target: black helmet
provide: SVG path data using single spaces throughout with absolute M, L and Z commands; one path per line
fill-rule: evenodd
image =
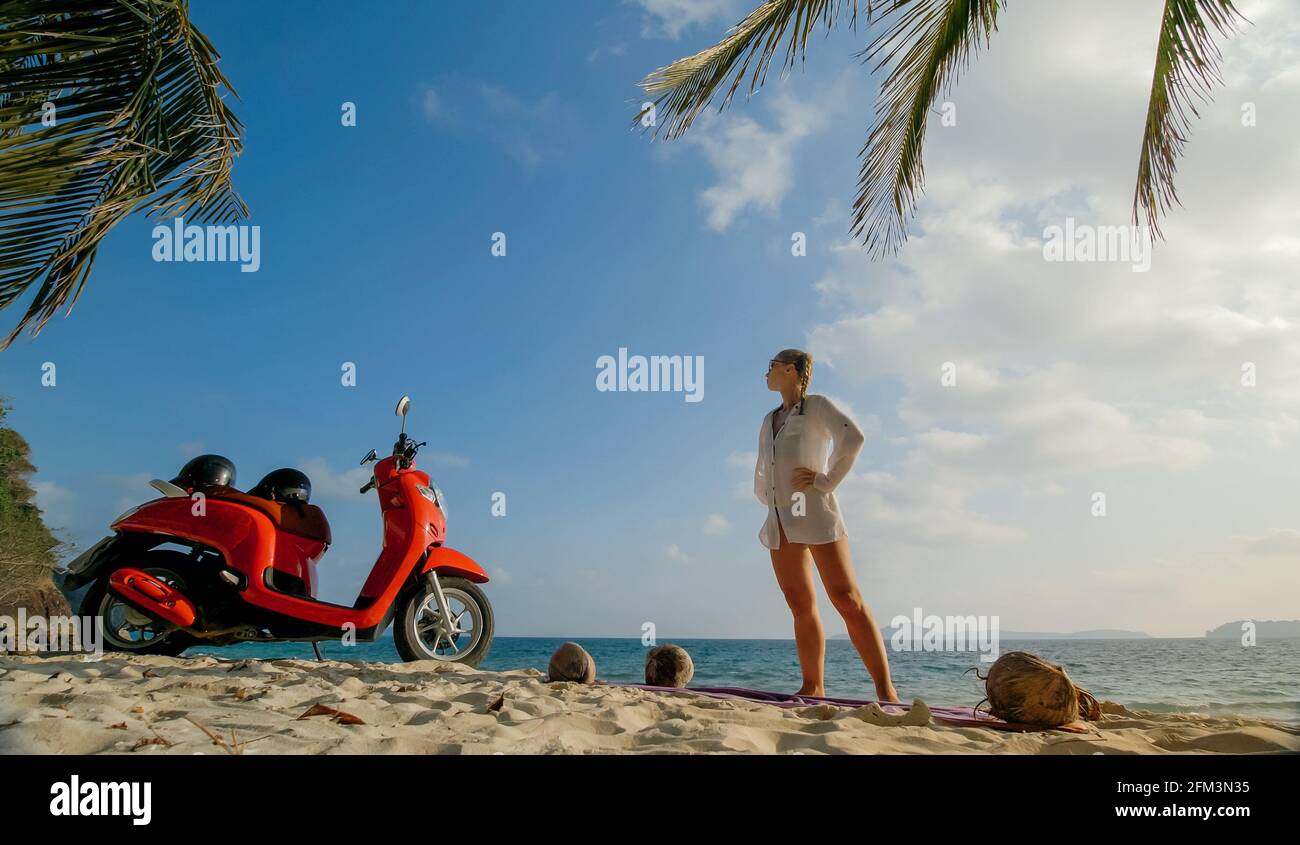
M 171 483 L 189 489 L 198 489 L 211 486 L 234 486 L 236 477 L 235 466 L 230 460 L 222 456 L 213 454 L 206 454 L 194 458 L 185 464 Z
M 311 494 L 311 482 L 305 474 L 298 470 L 290 468 L 282 468 L 269 473 L 254 487 L 249 490 L 249 494 L 280 502 L 296 502 L 307 505 Z

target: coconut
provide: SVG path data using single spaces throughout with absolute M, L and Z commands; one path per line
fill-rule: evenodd
M 596 679 L 596 665 L 593 657 L 576 642 L 565 642 L 551 656 L 548 666 L 548 682 L 567 681 L 590 684 Z
M 651 649 L 646 653 L 645 676 L 647 685 L 680 688 L 685 687 L 692 679 L 694 670 L 693 661 L 685 649 L 673 644 L 665 644 Z
M 1005 721 L 1045 727 L 1058 727 L 1079 720 L 1100 718 L 1100 706 L 1090 692 L 1073 684 L 1063 667 L 1026 652 L 1014 651 L 1002 655 L 990 668 L 987 676 L 975 675 L 985 682 L 987 701 L 993 715 Z

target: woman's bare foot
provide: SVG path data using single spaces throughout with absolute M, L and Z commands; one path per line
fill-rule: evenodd
M 896 689 L 891 684 L 883 694 L 878 689 L 877 692 L 878 700 L 882 702 L 893 703 L 902 703 Z
M 804 684 L 794 695 L 803 696 L 825 697 L 824 686 L 818 686 L 814 687 Z

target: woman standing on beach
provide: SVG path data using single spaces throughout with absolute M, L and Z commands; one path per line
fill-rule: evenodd
M 770 361 L 766 377 L 768 389 L 781 393 L 783 403 L 765 416 L 760 431 L 754 490 L 759 501 L 768 507 L 768 517 L 759 534 L 762 544 L 769 549 L 777 580 L 793 615 L 796 644 L 803 680 L 799 695 L 824 696 L 825 637 L 818 612 L 809 557 L 815 564 L 831 602 L 843 618 L 852 641 L 874 682 L 879 701 L 899 701 L 892 683 L 883 638 L 856 585 L 845 526 L 833 491 L 851 468 L 865 440 L 860 428 L 825 396 L 807 393 L 813 366 L 812 356 L 801 350 L 787 348 Z M 825 464 L 827 447 L 834 445 Z

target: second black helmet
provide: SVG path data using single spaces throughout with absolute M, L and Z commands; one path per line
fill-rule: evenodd
M 303 472 L 290 468 L 282 468 L 269 473 L 254 487 L 249 490 L 249 494 L 280 502 L 298 502 L 303 504 L 309 503 L 311 492 L 311 482 Z

